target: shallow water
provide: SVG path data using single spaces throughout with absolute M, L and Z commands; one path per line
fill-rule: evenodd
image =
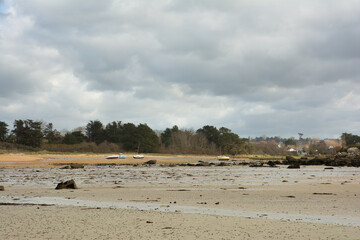
M 221 216 L 241 217 L 245 218 L 264 219 L 270 219 L 288 221 L 293 221 L 317 223 L 334 224 L 350 226 L 360 226 L 360 217 L 335 216 L 331 216 L 300 214 L 287 214 L 281 213 L 261 212 L 233 209 L 225 209 L 204 207 L 192 206 L 185 206 L 170 204 L 142 203 L 144 202 L 120 202 L 98 201 L 71 199 L 60 197 L 26 197 L 0 196 L 0 203 L 23 204 L 47 204 L 59 206 L 73 206 L 80 207 L 103 208 L 134 209 L 132 210 L 145 210 L 167 212 L 177 212 L 193 214 L 201 214 Z

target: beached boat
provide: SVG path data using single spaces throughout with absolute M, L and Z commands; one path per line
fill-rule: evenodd
M 144 157 L 144 155 L 134 155 L 133 158 L 136 159 L 143 159 Z
M 119 155 L 112 155 L 106 156 L 106 159 L 125 159 L 126 157 L 126 155 L 122 155 L 122 153 L 117 154 Z
M 221 156 L 217 156 L 217 159 L 220 160 L 229 160 L 230 158 L 230 157 L 222 155 Z

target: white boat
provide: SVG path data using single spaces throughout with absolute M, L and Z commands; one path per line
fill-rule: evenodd
M 217 156 L 217 159 L 220 160 L 228 160 L 231 158 L 228 156 L 220 155 L 222 156 Z
M 144 157 L 144 155 L 134 155 L 133 158 L 136 159 L 143 159 Z
M 104 157 L 107 159 L 125 159 L 126 157 L 126 155 L 122 155 L 122 153 L 117 154 L 119 155 L 111 155 Z

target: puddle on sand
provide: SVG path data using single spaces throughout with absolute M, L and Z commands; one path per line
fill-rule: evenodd
M 269 219 L 289 221 L 334 224 L 350 226 L 360 226 L 360 217 L 334 216 L 313 215 L 276 213 L 251 211 L 235 209 L 224 209 L 203 207 L 160 204 L 154 203 L 132 202 L 120 202 L 98 201 L 71 199 L 59 197 L 26 197 L 4 196 L 0 196 L 0 203 L 29 204 L 47 204 L 61 206 L 91 207 L 94 208 L 117 208 L 122 209 L 145 210 L 168 212 L 177 212 L 195 214 L 201 214 L 221 216 L 241 217 L 245 218 L 264 219 Z

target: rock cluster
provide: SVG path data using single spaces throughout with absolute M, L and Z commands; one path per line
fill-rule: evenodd
M 294 165 L 294 164 L 303 165 L 316 165 L 337 166 L 360 167 L 360 151 L 358 148 L 354 147 L 355 148 L 350 148 L 345 152 L 340 152 L 334 155 L 317 155 L 311 158 L 306 157 L 302 157 L 299 159 L 297 159 L 291 156 L 286 156 L 286 158 L 283 162 L 283 164 Z

